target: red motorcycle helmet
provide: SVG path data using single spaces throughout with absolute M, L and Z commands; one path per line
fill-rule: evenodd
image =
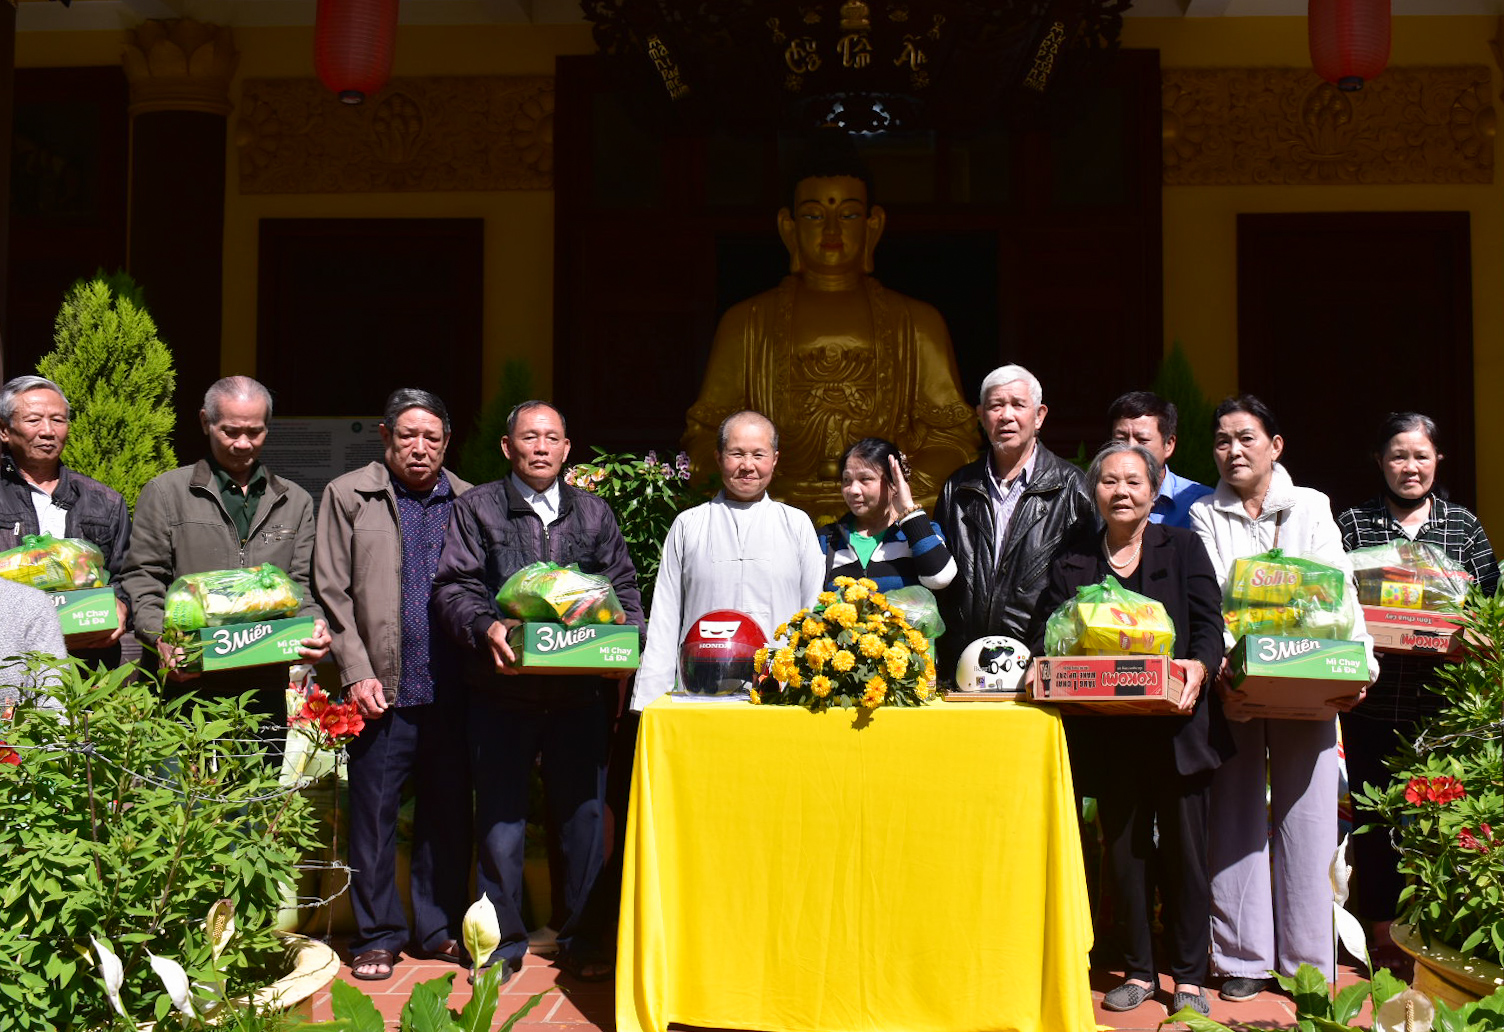
M 730 610 L 716 610 L 704 614 L 691 623 L 680 649 L 678 692 L 693 695 L 728 695 L 746 691 L 755 680 L 755 652 L 767 643 L 766 634 L 754 619 L 741 612 Z

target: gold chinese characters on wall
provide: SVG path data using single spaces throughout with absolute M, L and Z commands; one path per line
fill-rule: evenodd
M 1163 183 L 1167 186 L 1449 184 L 1492 184 L 1496 119 L 1488 66 L 1392 67 L 1357 92 L 1343 93 L 1305 68 L 1171 69 L 1162 70 Z
M 551 77 L 473 76 L 396 79 L 360 106 L 344 105 L 315 79 L 245 79 L 235 131 L 242 193 L 324 193 L 552 189 L 554 81 Z

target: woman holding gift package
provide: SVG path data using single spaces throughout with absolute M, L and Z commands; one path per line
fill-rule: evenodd
M 1346 510 L 1337 517 L 1344 547 L 1349 551 L 1400 541 L 1430 542 L 1467 571 L 1485 593 L 1492 594 L 1498 587 L 1499 572 L 1494 552 L 1478 518 L 1465 507 L 1449 502 L 1435 480 L 1440 459 L 1438 427 L 1430 417 L 1414 412 L 1390 413 L 1380 427 L 1371 452 L 1381 474 L 1380 494 L 1364 504 Z M 1356 789 L 1366 783 L 1383 786 L 1390 780 L 1381 760 L 1396 749 L 1397 737 L 1414 738 L 1416 724 L 1439 709 L 1444 699 L 1426 686 L 1443 657 L 1416 653 L 1385 655 L 1380 675 L 1363 704 L 1340 717 L 1350 786 Z M 1389 924 L 1396 914 L 1403 881 L 1397 870 L 1398 857 L 1386 834 L 1377 831 L 1353 838 L 1356 875 L 1354 908 L 1361 918 L 1373 922 L 1374 958 L 1380 965 L 1405 963 L 1407 959 L 1389 937 Z
M 1186 679 L 1179 716 L 1073 716 L 1065 718 L 1074 768 L 1081 773 L 1077 791 L 1095 796 L 1111 867 L 1114 927 L 1103 937 L 1120 948 L 1126 980 L 1104 996 L 1104 1007 L 1118 1012 L 1134 1009 L 1156 994 L 1158 970 L 1167 969 L 1174 981 L 1171 1014 L 1188 1005 L 1207 1015 L 1209 896 L 1207 833 L 1212 772 L 1232 753 L 1231 741 L 1218 699 L 1204 689 L 1223 657 L 1221 598 L 1213 566 L 1200 540 L 1190 530 L 1148 522 L 1164 469 L 1143 446 L 1115 440 L 1104 447 L 1093 460 L 1086 478 L 1104 526 L 1080 533 L 1057 557 L 1031 629 L 1031 650 L 1042 655 L 1047 617 L 1081 587 L 1101 583 L 1109 574 L 1129 590 L 1162 603 L 1175 628 L 1173 657 Z M 1164 903 L 1165 953 L 1157 966 L 1151 939 L 1156 882 Z
M 1256 719 L 1229 722 L 1237 753 L 1213 777 L 1211 832 L 1213 970 L 1226 977 L 1219 995 L 1231 1002 L 1252 999 L 1270 985 L 1269 970 L 1292 976 L 1302 962 L 1313 964 L 1330 982 L 1335 976 L 1329 869 L 1337 846 L 1338 759 L 1336 719 Z M 1204 542 L 1224 593 L 1235 561 L 1277 548 L 1348 572 L 1346 605 L 1355 629 L 1353 637 L 1365 643 L 1370 682 L 1377 668 L 1372 641 L 1365 630 L 1340 535 L 1325 494 L 1295 486 L 1279 460 L 1285 446 L 1274 416 L 1258 398 L 1247 394 L 1221 402 L 1213 414 L 1214 456 L 1221 477 L 1213 494 L 1193 503 L 1190 523 Z M 1230 692 L 1225 660 L 1216 691 Z M 1363 692 L 1342 704 L 1348 709 L 1363 699 Z
M 826 562 L 825 589 L 832 589 L 835 577 L 871 578 L 882 592 L 919 584 L 936 592 L 950 584 L 958 570 L 938 527 L 913 497 L 908 480 L 911 473 L 906 460 L 895 444 L 880 438 L 865 438 L 848 447 L 840 459 L 842 494 L 850 512 L 839 520 L 819 529 L 819 540 Z

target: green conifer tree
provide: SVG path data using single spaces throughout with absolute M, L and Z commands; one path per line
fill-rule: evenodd
M 1197 382 L 1194 370 L 1181 342 L 1177 340 L 1162 361 L 1152 386 L 1156 393 L 1175 404 L 1178 410 L 1178 426 L 1176 450 L 1170 464 L 1178 474 L 1210 486 L 1216 486 L 1219 477 L 1213 456 L 1211 419 L 1215 406 L 1206 396 Z
M 170 351 L 158 336 L 155 323 L 144 307 L 140 287 L 123 271 L 108 276 L 101 270 L 91 279 L 78 281 L 69 289 L 55 322 L 54 349 L 38 362 L 37 372 L 62 387 L 74 414 L 63 460 L 72 468 L 119 491 L 132 507 L 147 480 L 177 465 L 171 439 L 175 424 L 173 402 L 175 371 Z

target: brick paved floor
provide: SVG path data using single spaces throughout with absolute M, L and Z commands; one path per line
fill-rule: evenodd
M 497 1025 L 531 994 L 556 986 L 515 1028 L 517 1032 L 614 1032 L 614 986 L 610 982 L 585 984 L 559 972 L 545 957 L 529 956 L 521 972 L 504 985 Z M 450 1005 L 457 1009 L 471 996 L 464 971 L 447 963 L 403 958 L 388 981 L 362 982 L 351 979 L 348 966 L 342 965 L 339 977 L 351 982 L 370 995 L 393 1027 L 414 983 L 455 973 Z M 1162 993 L 1130 1013 L 1113 1013 L 1100 1009 L 1101 996 L 1121 982 L 1120 972 L 1097 972 L 1091 978 L 1099 1026 L 1124 1032 L 1152 1032 L 1165 1020 L 1172 986 L 1167 977 L 1161 980 Z M 1280 992 L 1265 993 L 1251 1001 L 1236 1004 L 1223 1002 L 1210 992 L 1212 1018 L 1225 1023 L 1238 1022 L 1259 1030 L 1282 1030 L 1295 1028 L 1294 1004 Z M 315 1020 L 331 1018 L 328 990 L 313 999 Z M 1349 985 L 1358 977 L 1349 966 L 1339 971 L 1339 986 Z

